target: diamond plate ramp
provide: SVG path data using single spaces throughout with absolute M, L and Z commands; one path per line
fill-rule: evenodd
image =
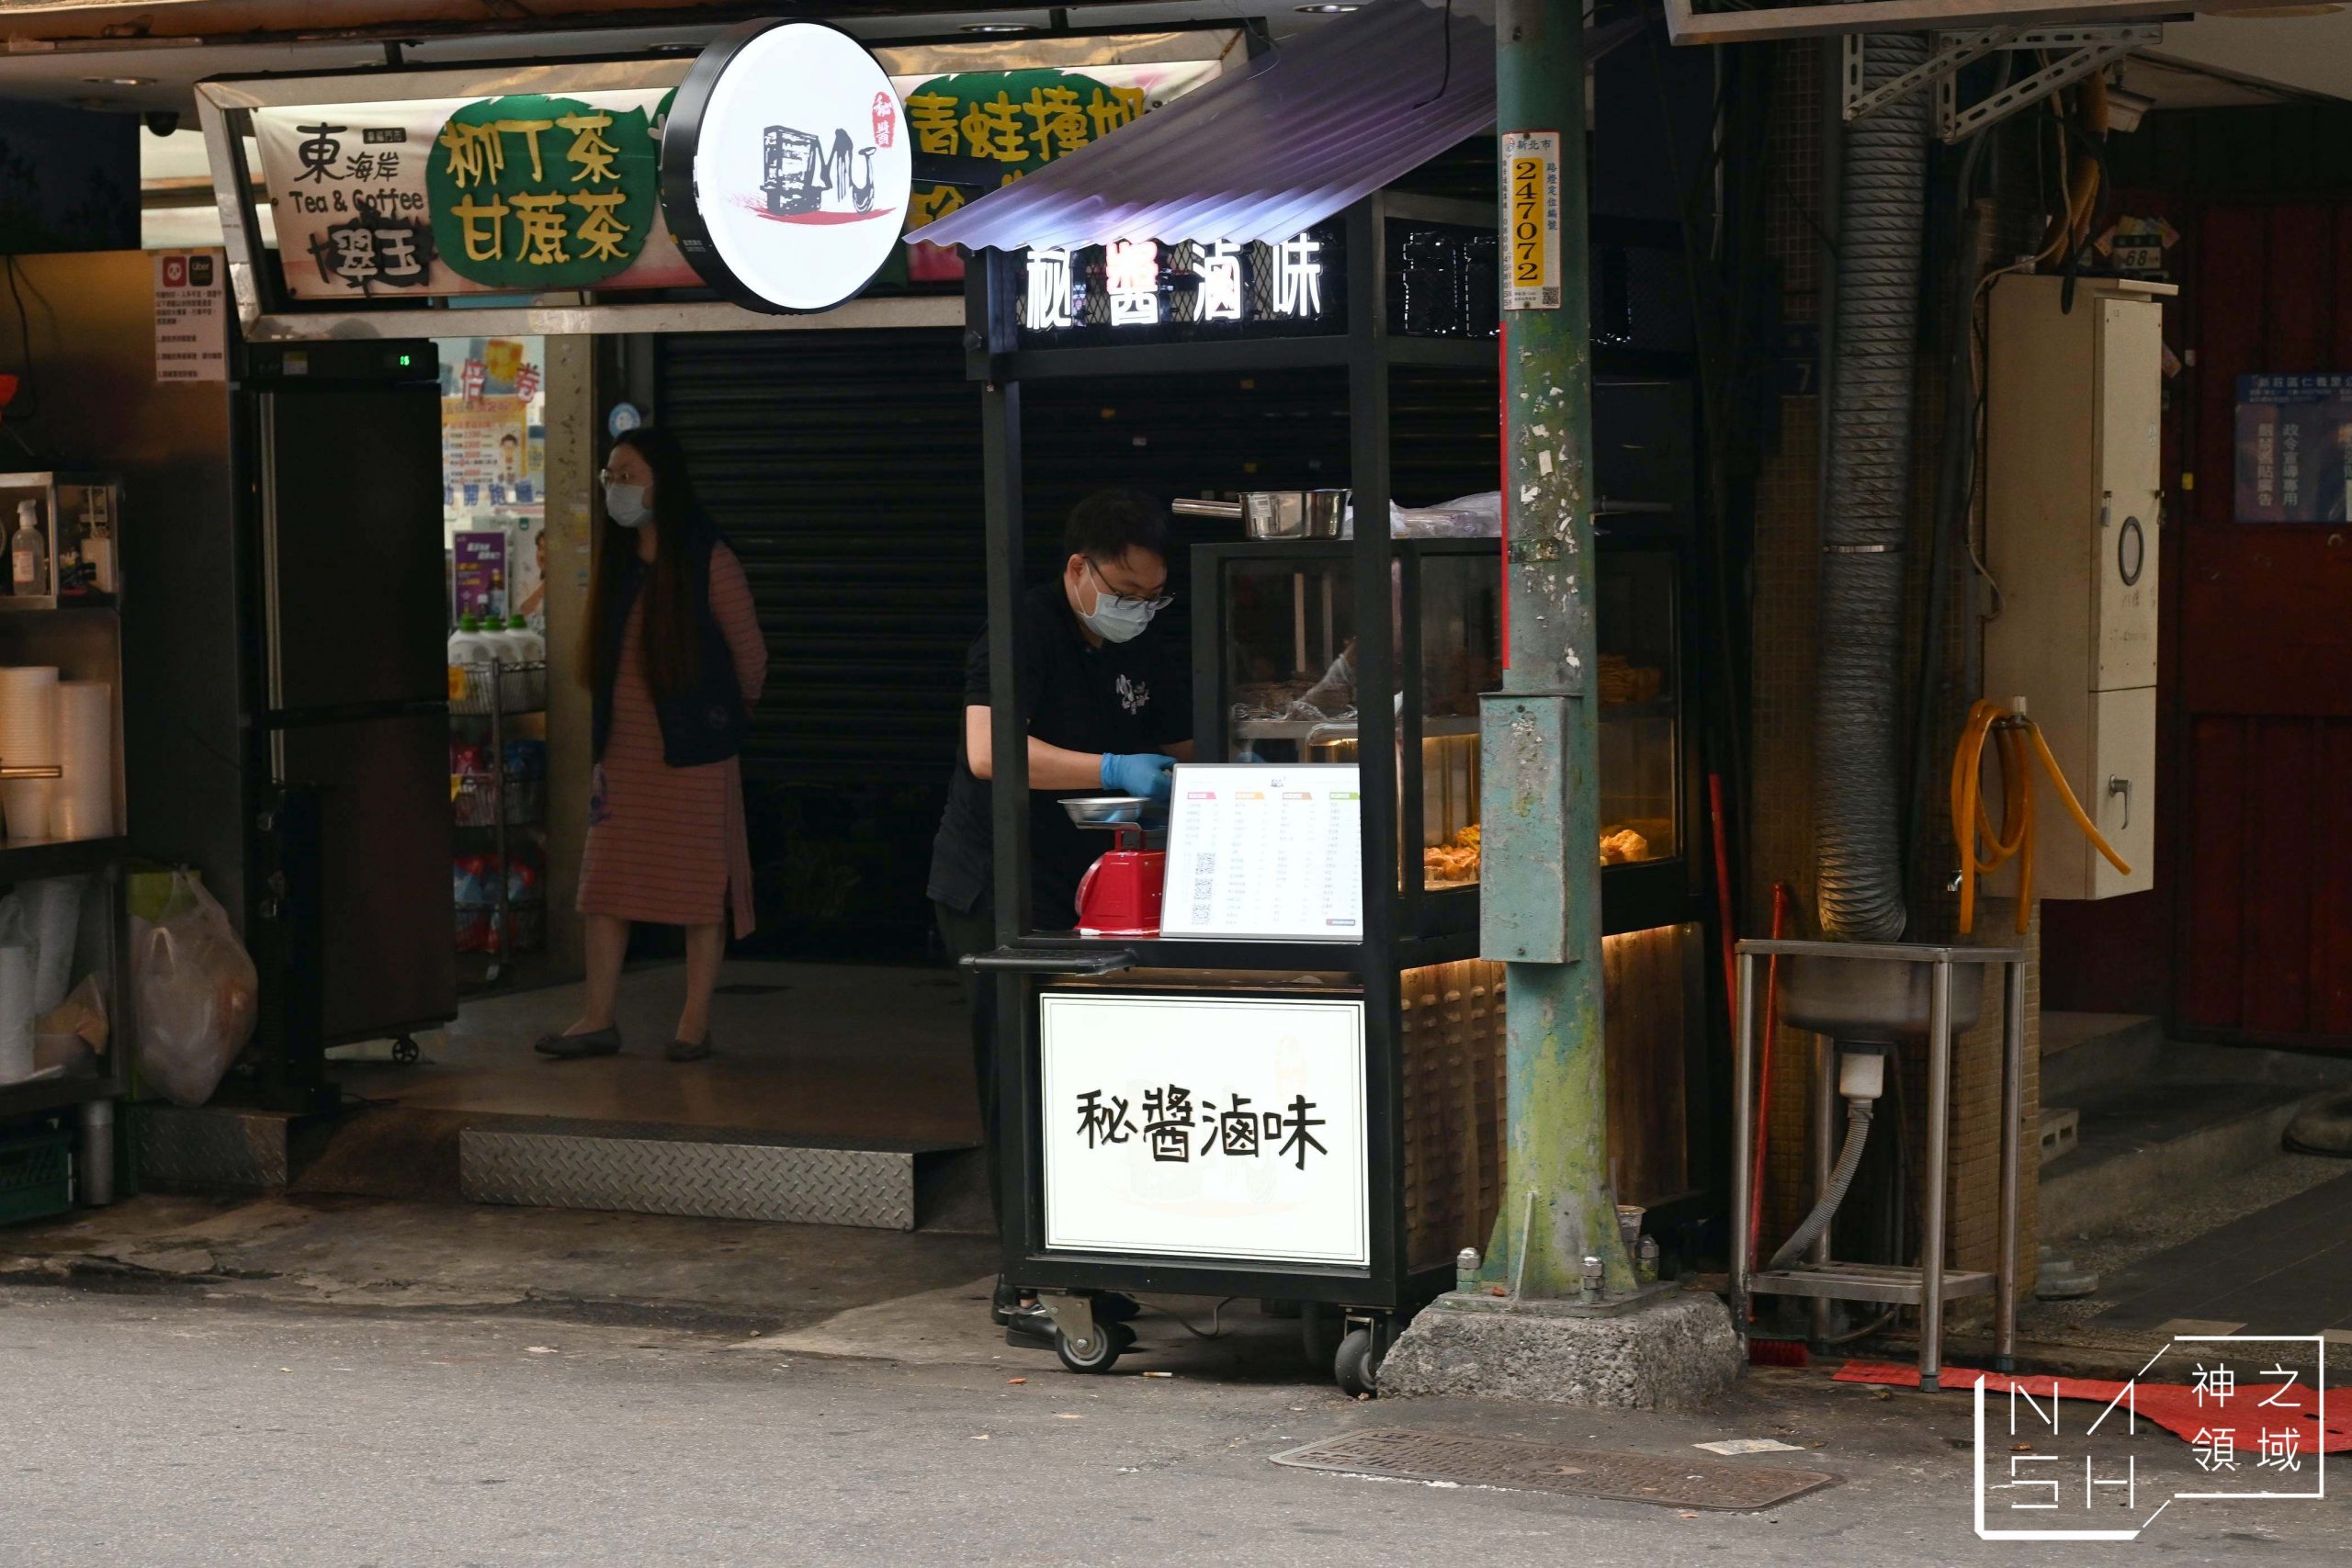
M 210 1105 L 193 1108 L 143 1102 L 129 1106 L 126 1116 L 141 1183 L 159 1190 L 266 1190 L 286 1186 L 299 1158 L 294 1151 L 296 1118 L 280 1113 Z
M 1824 1472 L 1773 1466 L 1728 1464 L 1719 1461 L 1573 1449 L 1541 1443 L 1407 1429 L 1372 1429 L 1323 1439 L 1272 1456 L 1276 1464 L 1363 1476 L 1537 1491 L 1692 1509 L 1752 1511 L 1768 1508 L 1832 1483 L 1838 1478 Z
M 910 1230 L 917 1223 L 918 1167 L 955 1156 L 957 1145 L 809 1142 L 758 1133 L 653 1124 L 548 1121 L 519 1126 L 468 1127 L 459 1136 L 460 1188 L 465 1197 L 478 1202 Z

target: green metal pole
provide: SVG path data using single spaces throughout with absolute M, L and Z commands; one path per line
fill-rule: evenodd
M 1537 846 L 1538 874 L 1487 883 L 1483 952 L 1508 964 L 1508 1127 L 1506 1190 L 1484 1276 L 1525 1299 L 1574 1298 L 1582 1292 L 1585 1258 L 1601 1259 L 1611 1296 L 1635 1289 L 1635 1272 L 1618 1235 L 1607 1147 L 1607 1092 L 1601 1013 L 1595 713 L 1586 685 L 1596 665 L 1584 92 L 1581 7 L 1566 0 L 1500 0 L 1498 20 L 1504 342 L 1502 399 L 1509 662 L 1502 694 L 1487 705 L 1487 841 Z

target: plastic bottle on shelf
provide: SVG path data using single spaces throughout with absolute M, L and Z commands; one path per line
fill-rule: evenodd
M 81 555 L 89 577 L 89 586 L 98 593 L 110 594 L 116 592 L 110 522 L 107 515 L 105 490 L 93 485 L 85 492 Z
M 516 614 L 508 619 L 506 637 L 515 649 L 514 661 L 526 667 L 521 675 L 521 699 L 515 705 L 526 708 L 538 708 L 546 703 L 546 646 L 543 637 L 531 628 L 526 617 Z
M 495 659 L 501 667 L 501 706 L 510 712 L 520 705 L 518 679 L 512 667 L 518 661 L 518 652 L 505 628 L 505 620 L 501 616 L 491 615 L 481 618 L 481 638 L 485 650 L 482 657 L 485 660 Z
M 460 618 L 458 631 L 451 636 L 448 644 L 448 662 L 454 665 L 485 664 L 491 656 L 491 645 L 485 640 L 479 616 L 467 615 Z
M 452 668 L 465 668 L 464 687 L 469 704 L 488 699 L 489 662 L 492 656 L 492 645 L 485 639 L 478 617 L 469 615 L 461 617 L 458 630 L 450 637 L 447 646 L 447 662 Z
M 18 596 L 38 596 L 43 592 L 47 548 L 40 530 L 39 502 L 28 497 L 18 502 L 17 525 L 10 541 L 12 593 Z

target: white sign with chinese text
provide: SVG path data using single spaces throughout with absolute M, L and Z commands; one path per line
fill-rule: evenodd
M 220 381 L 227 380 L 225 262 L 220 250 L 154 254 L 153 315 L 157 383 Z
M 1370 1263 L 1363 1002 L 1346 999 L 1151 996 L 1048 991 L 1040 999 L 1041 1134 L 1046 1247 L 1069 1251 L 1363 1266 Z
M 373 299 L 497 292 L 501 287 L 463 276 L 434 241 L 428 175 L 436 157 L 447 173 L 458 152 L 440 141 L 452 117 L 477 99 L 441 98 L 261 108 L 251 111 L 263 176 L 270 193 L 288 291 L 297 299 Z M 632 239 L 629 264 L 599 288 L 635 288 L 691 287 L 699 281 L 655 212 L 650 233 Z M 633 112 L 656 120 L 667 89 L 586 90 L 564 96 L 616 117 Z M 501 162 L 511 149 L 518 170 L 528 167 L 533 154 L 560 174 L 567 161 L 556 137 L 546 137 L 543 151 L 518 133 L 499 140 Z M 513 231 L 502 248 L 526 254 Z
M 1029 332 L 1054 332 L 1075 327 L 1131 327 L 1160 324 L 1317 322 L 1324 318 L 1325 242 L 1306 231 L 1278 244 L 1191 241 L 1164 245 L 1151 240 L 1129 240 L 1078 250 L 1041 247 L 1025 253 L 1021 298 L 1022 326 Z
M 1174 774 L 1162 917 L 1163 936 L 1317 941 L 1358 941 L 1363 931 L 1360 769 L 1350 763 L 1283 765 L 1238 764 L 1180 765 Z

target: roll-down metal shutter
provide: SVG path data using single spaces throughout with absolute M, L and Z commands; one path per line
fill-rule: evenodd
M 978 391 L 964 376 L 958 332 L 682 334 L 660 340 L 657 416 L 684 444 L 707 505 L 744 561 L 771 652 L 771 671 L 744 762 L 763 947 L 905 956 L 921 952 L 930 922 L 924 890 L 930 847 L 955 750 L 966 652 L 986 618 Z M 1344 377 L 1327 371 L 1028 383 L 1023 389 L 1025 502 L 1033 577 L 1054 570 L 1060 522 L 1078 497 L 1102 485 L 1134 485 L 1164 497 L 1218 490 L 1345 485 L 1348 439 Z M 1395 491 L 1404 503 L 1423 504 L 1494 486 L 1498 457 L 1493 379 L 1405 371 L 1395 385 Z M 1187 635 L 1187 546 L 1231 534 L 1182 518 L 1170 571 L 1180 599 L 1169 629 Z

